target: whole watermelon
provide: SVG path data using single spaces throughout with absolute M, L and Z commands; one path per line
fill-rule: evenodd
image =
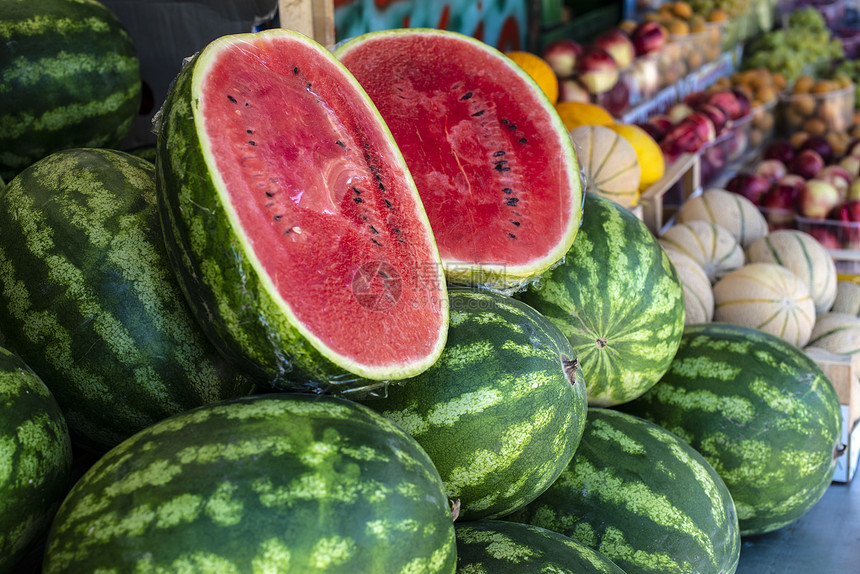
M 66 423 L 58 405 L 40 378 L 18 357 L 0 346 L 0 573 L 14 572 L 15 568 L 38 539 L 46 533 L 57 509 L 68 491 L 72 465 L 72 447 Z
M 556 532 L 535 526 L 500 520 L 480 520 L 455 524 L 458 572 L 481 574 L 625 574 L 622 570 L 606 557 L 589 547 Z
M 710 323 L 687 327 L 677 354 L 669 370 L 659 383 L 641 397 L 618 408 L 651 420 L 682 437 L 707 459 L 724 480 L 736 505 L 742 535 L 765 533 L 782 527 L 801 517 L 821 498 L 831 481 L 835 468 L 837 450 L 841 444 L 841 413 L 838 397 L 829 379 L 808 355 L 779 337 L 752 328 L 726 323 Z
M 104 451 L 156 421 L 200 405 L 249 393 L 253 387 L 216 353 L 191 314 L 168 264 L 155 198 L 155 169 L 152 163 L 123 152 L 100 149 L 68 149 L 43 158 L 16 176 L 0 193 L 0 323 L 8 346 L 39 374 L 62 408 L 74 440 L 89 449 Z
M 581 438 L 587 407 L 584 384 L 571 345 L 553 324 L 523 302 L 493 292 L 464 289 L 450 290 L 450 326 L 446 347 L 438 361 L 421 375 L 388 387 L 387 397 L 363 402 L 397 423 L 413 436 L 429 454 L 441 476 L 449 498 L 460 501 L 460 521 L 506 515 L 535 498 L 555 480 L 569 462 Z
M 683 289 L 677 273 L 665 252 L 644 223 L 618 204 L 591 193 L 586 193 L 582 225 L 571 248 L 561 263 L 518 297 L 556 324 L 570 341 L 579 360 L 587 386 L 589 406 L 611 406 L 634 399 L 656 383 L 669 367 L 683 334 L 685 311 Z
M 547 528 L 570 537 L 597 550 L 629 574 L 732 574 L 737 567 L 740 553 L 740 536 L 737 517 L 730 493 L 719 475 L 700 454 L 674 434 L 649 421 L 611 409 L 590 408 L 583 438 L 571 462 L 556 482 L 532 503 L 504 519 Z
M 456 541 L 450 507 L 438 474 L 423 449 L 396 424 L 357 403 L 325 395 L 284 393 L 241 398 L 202 407 L 158 422 L 114 448 L 90 468 L 67 495 L 48 533 L 43 570 L 44 574 L 108 572 L 322 572 L 347 574 L 416 572 L 453 574 L 456 566 Z
M 132 40 L 115 15 L 102 4 L 94 0 L 11 0 L 3 2 L 0 17 L 0 100 L 0 176 L 8 180 L 35 161 L 61 149 L 81 147 L 116 147 L 127 133 L 138 111 L 141 94 L 139 63 Z

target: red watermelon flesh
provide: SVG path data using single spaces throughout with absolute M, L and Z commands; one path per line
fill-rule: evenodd
M 451 32 L 419 29 L 402 29 L 368 33 L 340 45 L 334 54 L 350 69 L 379 109 L 406 160 L 427 211 L 448 278 L 458 282 L 482 282 L 503 286 L 540 274 L 564 256 L 580 224 L 582 199 L 578 164 L 566 130 L 550 102 L 530 77 L 500 52 L 472 38 Z
M 194 206 L 198 220 L 187 219 L 192 246 L 196 227 L 211 228 L 214 236 L 225 223 L 237 240 L 215 256 L 218 245 L 203 246 L 191 258 L 217 261 L 220 267 L 250 267 L 261 280 L 253 288 L 271 297 L 271 304 L 236 292 L 233 301 L 216 301 L 206 309 L 256 305 L 246 316 L 261 323 L 267 332 L 228 330 L 236 340 L 221 346 L 244 346 L 243 352 L 259 362 L 268 344 L 293 345 L 272 361 L 288 361 L 287 370 L 337 382 L 336 370 L 320 367 L 315 352 L 352 374 L 377 380 L 412 376 L 429 366 L 443 349 L 447 327 L 447 297 L 432 232 L 405 162 L 372 103 L 342 65 L 328 51 L 298 34 L 280 31 L 223 38 L 210 45 L 195 65 L 191 91 L 197 133 L 213 187 L 225 216 L 209 218 L 194 198 L 177 194 L 187 213 Z M 273 374 L 285 368 L 276 364 L 263 367 Z M 241 315 L 226 322 L 245 325 Z

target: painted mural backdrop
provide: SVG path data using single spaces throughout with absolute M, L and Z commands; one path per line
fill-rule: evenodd
M 343 40 L 369 31 L 407 27 L 426 27 L 450 30 L 470 35 L 503 51 L 520 49 L 524 46 L 527 26 L 527 0 L 334 0 L 336 39 Z

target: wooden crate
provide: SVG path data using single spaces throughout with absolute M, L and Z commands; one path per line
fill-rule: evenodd
M 662 178 L 643 191 L 639 198 L 637 215 L 644 221 L 646 225 L 655 235 L 659 235 L 661 231 L 685 200 L 701 190 L 700 165 L 700 158 L 698 154 L 685 154 L 668 166 Z
M 324 46 L 332 46 L 335 42 L 334 13 L 334 0 L 278 0 L 278 9 L 281 26 L 301 33 L 312 38 Z

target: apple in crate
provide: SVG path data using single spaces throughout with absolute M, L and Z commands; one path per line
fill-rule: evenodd
M 610 89 L 599 94 L 594 97 L 595 103 L 605 108 L 611 114 L 617 117 L 621 115 L 624 110 L 626 110 L 630 102 L 630 91 L 627 83 L 623 78 L 619 78 L 617 82 Z
M 660 142 L 660 146 L 666 159 L 670 162 L 677 160 L 683 153 L 694 153 L 699 151 L 707 144 L 714 141 L 716 134 L 713 124 L 707 116 L 698 112 L 693 112 L 671 128 Z
M 826 181 L 814 179 L 808 179 L 800 190 L 798 201 L 798 212 L 803 216 L 812 219 L 825 219 L 830 211 L 835 207 L 841 203 L 841 197 L 838 191 L 834 185 Z
M 663 27 L 657 21 L 644 21 L 635 27 L 631 33 L 631 39 L 633 43 L 636 55 L 639 56 L 659 52 L 665 46 L 667 39 L 667 35 Z
M 843 249 L 860 250 L 860 201 L 848 201 L 838 206 L 829 214 L 829 218 L 842 223 L 839 232 L 842 241 Z
M 760 201 L 760 205 L 771 229 L 788 228 L 795 221 L 796 206 L 800 190 L 806 181 L 798 176 L 790 175 L 786 178 L 797 178 L 799 183 L 790 180 L 786 182 L 778 181 L 765 193 Z
M 763 198 L 771 187 L 771 183 L 769 179 L 763 175 L 752 172 L 743 172 L 735 175 L 726 183 L 726 190 L 742 195 L 751 201 L 755 205 L 761 205 Z
M 635 56 L 635 48 L 632 41 L 626 32 L 618 28 L 612 28 L 597 35 L 593 40 L 592 44 L 603 49 L 611 55 L 617 64 L 619 68 L 624 69 L 631 65 Z
M 798 147 L 798 151 L 801 151 L 809 149 L 816 151 L 821 157 L 825 164 L 830 164 L 834 158 L 834 152 L 833 147 L 825 137 L 821 135 L 808 135 Z
M 619 80 L 619 67 L 611 55 L 605 50 L 596 46 L 586 46 L 581 55 L 577 58 L 575 74 L 579 80 L 593 96 L 610 90 Z
M 847 191 L 852 181 L 852 175 L 843 167 L 836 164 L 827 165 L 818 172 L 814 177 L 815 179 L 827 181 L 835 186 L 840 193 L 840 195 L 843 199 L 847 195 Z
M 790 173 L 796 174 L 807 179 L 812 179 L 825 166 L 825 162 L 819 153 L 811 149 L 807 149 L 798 151 L 788 166 Z
M 839 160 L 839 165 L 846 169 L 852 177 L 852 179 L 855 178 L 860 177 L 860 156 L 848 155 Z
M 755 172 L 764 176 L 773 184 L 789 174 L 786 165 L 781 161 L 777 159 L 764 159 L 757 164 L 754 170 Z
M 830 230 L 825 227 L 819 226 L 813 226 L 806 230 L 807 233 L 812 236 L 827 249 L 832 250 L 837 250 L 842 248 L 842 245 L 837 236 Z
M 794 146 L 788 140 L 782 139 L 777 139 L 768 144 L 763 151 L 762 154 L 763 159 L 777 159 L 787 166 L 791 163 L 796 153 Z
M 544 48 L 542 52 L 543 59 L 546 60 L 559 79 L 565 79 L 569 78 L 574 74 L 577 58 L 582 54 L 583 50 L 582 45 L 572 39 L 563 38 L 550 41 Z
M 558 102 L 580 102 L 587 103 L 591 102 L 591 95 L 587 89 L 575 78 L 568 78 L 559 81 L 559 93 Z

